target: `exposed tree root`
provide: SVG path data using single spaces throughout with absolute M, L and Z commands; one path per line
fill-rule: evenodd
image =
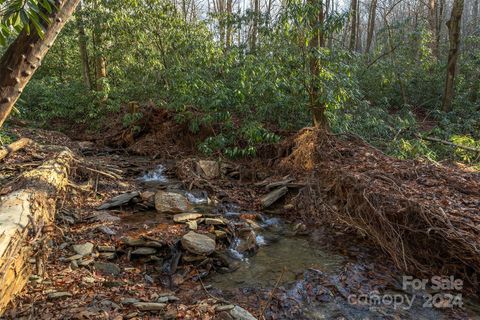
M 420 275 L 456 275 L 462 278 L 465 282 L 476 285 L 476 277 L 480 269 L 480 174 L 420 161 L 404 161 L 391 158 L 362 142 L 341 140 L 325 133 L 310 129 L 302 131 L 296 138 L 296 146 L 291 155 L 284 160 L 282 165 L 290 170 L 294 169 L 304 175 L 306 170 L 311 172 L 310 186 L 302 191 L 296 200 L 297 206 L 303 208 L 307 219 L 320 223 L 331 223 L 349 228 L 366 237 L 388 254 L 398 267 L 408 272 Z

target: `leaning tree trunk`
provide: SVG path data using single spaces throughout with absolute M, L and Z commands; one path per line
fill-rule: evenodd
M 451 111 L 452 107 L 452 103 L 454 94 L 454 83 L 455 77 L 457 70 L 457 62 L 459 54 L 460 48 L 460 33 L 461 19 L 463 10 L 464 0 L 454 0 L 450 20 L 446 23 L 449 31 L 449 40 L 450 46 L 448 58 L 447 73 L 445 85 L 444 95 L 442 103 L 442 110 L 445 112 Z
M 40 65 L 45 55 L 53 44 L 56 38 L 74 11 L 80 0 L 64 0 L 59 6 L 59 10 L 50 17 L 51 23 L 46 28 L 43 39 L 38 34 L 34 33 L 29 34 L 24 30 L 9 47 L 0 60 L 0 127 L 2 126 L 22 92 L 24 88 Z

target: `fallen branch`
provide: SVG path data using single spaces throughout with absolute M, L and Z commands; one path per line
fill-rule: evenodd
M 420 139 L 429 141 L 436 142 L 451 146 L 463 149 L 470 151 L 476 152 L 480 153 L 480 149 L 472 147 L 461 145 L 437 138 L 433 137 L 426 137 L 416 134 L 416 137 Z
M 0 150 L 0 160 L 1 160 L 11 153 L 15 152 L 24 148 L 32 142 L 33 141 L 27 138 L 22 138 L 4 147 Z

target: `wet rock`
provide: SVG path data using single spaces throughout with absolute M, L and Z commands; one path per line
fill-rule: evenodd
M 85 242 L 87 243 L 74 245 L 73 244 L 72 248 L 76 253 L 83 256 L 91 254 L 93 250 L 94 245 L 92 243 L 88 242 Z
M 256 318 L 246 310 L 242 308 L 240 306 L 236 306 L 228 312 L 235 320 L 257 320 L 257 318 Z
M 199 160 L 196 164 L 196 169 L 197 173 L 204 177 L 208 179 L 212 179 L 216 178 L 220 176 L 220 166 L 218 162 L 217 161 L 207 160 Z
M 137 191 L 133 191 L 135 192 L 130 192 L 118 195 L 107 201 L 98 207 L 97 206 L 97 210 L 104 210 L 120 206 L 128 203 L 134 198 L 139 196 L 141 194 Z
M 206 218 L 205 220 L 205 224 L 208 225 L 224 225 L 225 223 L 222 219 L 216 218 Z
M 270 206 L 285 195 L 288 191 L 288 188 L 285 186 L 280 188 L 276 189 L 265 196 L 261 199 L 261 204 L 263 208 L 266 208 Z
M 178 214 L 174 215 L 173 220 L 178 223 L 185 222 L 198 219 L 202 217 L 202 214 L 196 213 L 181 213 L 183 214 Z
M 135 255 L 153 255 L 156 253 L 156 249 L 149 247 L 140 247 L 136 249 L 130 254 Z
M 191 206 L 187 198 L 179 193 L 171 192 L 160 190 L 155 195 L 155 207 L 158 212 L 165 213 L 171 213 L 180 212 L 191 211 Z
M 258 223 L 254 221 L 249 219 L 245 219 L 245 222 L 248 223 L 248 224 L 251 228 L 255 230 L 259 230 L 263 229 Z
M 135 307 L 142 311 L 159 311 L 163 310 L 166 306 L 166 304 L 165 303 L 145 302 L 138 302 L 133 304 Z
M 207 236 L 202 234 L 197 233 L 192 230 L 182 237 L 181 242 L 183 247 L 190 252 L 195 254 L 202 255 L 207 255 L 212 253 L 215 249 L 216 244 L 214 240 Z
M 53 293 L 49 293 L 47 297 L 50 300 L 60 299 L 63 298 L 72 297 L 72 294 L 69 292 L 51 292 Z
M 238 252 L 243 253 L 247 251 L 254 251 L 257 249 L 256 236 L 255 232 L 253 230 L 249 229 L 243 229 L 239 230 L 239 236 L 236 240 L 235 248 Z
M 122 272 L 121 271 L 120 267 L 116 264 L 112 263 L 100 262 L 95 262 L 94 265 L 95 269 L 96 269 L 102 273 L 104 274 L 111 275 L 118 275 Z

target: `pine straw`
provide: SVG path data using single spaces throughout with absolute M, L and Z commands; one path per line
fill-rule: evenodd
M 338 226 L 347 227 L 365 236 L 387 254 L 399 268 L 417 275 L 458 275 L 466 282 L 477 286 L 477 274 L 480 270 L 480 173 L 476 173 L 419 160 L 399 160 L 387 156 L 357 137 L 349 137 L 345 139 L 313 129 L 305 129 L 296 136 L 293 152 L 281 162 L 285 169 L 311 173 L 310 187 L 304 190 L 297 199 L 297 205 L 306 209 L 310 220 L 319 223 L 332 223 Z

